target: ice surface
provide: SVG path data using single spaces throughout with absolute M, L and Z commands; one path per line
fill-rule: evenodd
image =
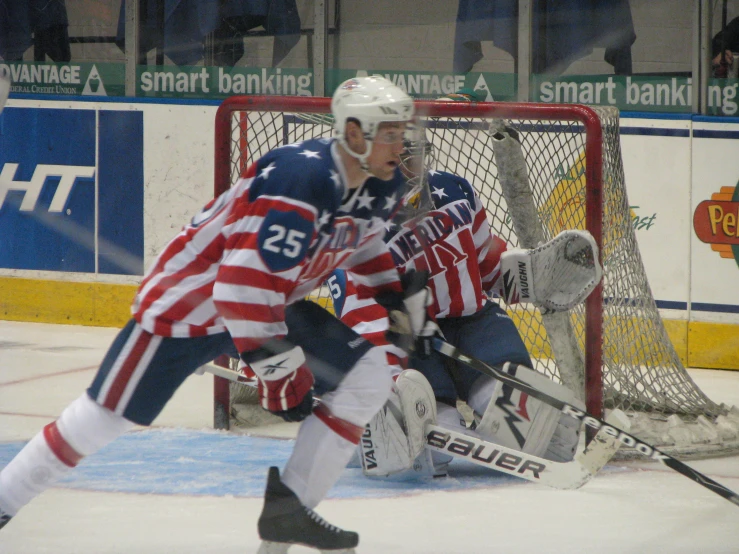
M 609 465 L 580 491 L 560 491 L 488 472 L 484 469 L 455 461 L 449 479 L 396 483 L 368 480 L 350 468 L 317 511 L 330 522 L 360 532 L 359 553 L 577 553 L 739 553 L 739 507 L 656 462 L 628 461 Z M 212 378 L 208 375 L 189 379 L 150 429 L 137 429 L 82 462 L 66 479 L 34 500 L 0 532 L 0 554 L 209 553 L 255 553 L 260 543 L 255 530 L 267 466 L 284 463 L 291 449 L 291 425 L 262 431 L 282 438 L 236 435 L 212 430 Z M 86 388 L 116 331 L 112 329 L 0 322 L 0 466 L 4 465 L 20 447 Z M 739 372 L 691 370 L 692 377 L 713 400 L 739 406 Z M 739 492 L 739 456 L 687 463 L 733 490 Z M 292 547 L 291 554 L 312 552 L 306 548 Z

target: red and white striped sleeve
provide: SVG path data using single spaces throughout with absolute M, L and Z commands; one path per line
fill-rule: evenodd
M 307 247 L 315 238 L 316 209 L 312 206 L 294 199 L 262 195 L 252 201 L 243 198 L 238 201 L 224 228 L 226 239 L 223 257 L 213 289 L 213 300 L 239 352 L 255 350 L 272 337 L 282 338 L 287 334 L 285 319 L 286 298 L 295 287 L 302 270 Z M 273 260 L 267 255 L 272 247 L 276 253 Z M 294 251 L 292 261 L 289 256 Z
M 479 267 L 483 291 L 494 292 L 500 287 L 500 255 L 507 250 L 507 244 L 497 236 L 492 234 L 487 218 L 486 211 L 476 194 L 474 200 L 474 212 L 472 228 L 473 236 Z
M 354 253 L 342 264 L 342 268 L 352 273 L 352 277 L 357 295 L 360 299 L 374 298 L 380 291 L 390 290 L 396 292 L 402 292 L 399 274 L 387 245 L 383 239 L 384 233 L 376 233 L 368 243 Z
M 388 330 L 389 322 L 386 309 L 381 306 L 372 298 L 359 298 L 354 281 L 354 275 L 347 273 L 345 294 L 342 313 L 337 315 L 343 323 L 351 328 L 357 333 L 375 345 L 385 350 L 389 364 L 393 369 L 395 373 L 399 373 L 407 364 L 407 356 L 405 352 L 388 341 L 386 335 Z

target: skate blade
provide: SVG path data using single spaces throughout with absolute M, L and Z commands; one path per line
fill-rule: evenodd
M 263 541 L 261 544 L 257 554 L 287 554 L 290 544 L 284 543 L 280 543 L 267 541 Z
M 261 544 L 257 554 L 287 554 L 288 550 L 291 545 L 290 543 L 282 543 L 267 541 L 263 541 Z M 317 550 L 322 554 L 356 554 L 354 548 L 347 549 Z

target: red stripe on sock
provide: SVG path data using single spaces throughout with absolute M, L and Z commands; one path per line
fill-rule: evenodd
M 62 436 L 58 429 L 56 422 L 52 422 L 43 428 L 43 435 L 48 445 L 57 458 L 63 463 L 69 467 L 75 467 L 84 456 L 74 450 Z
M 365 428 L 353 424 L 347 421 L 334 416 L 326 406 L 322 404 L 314 409 L 313 413 L 334 432 L 346 440 L 354 444 L 358 444 Z
M 134 345 L 118 372 L 113 383 L 106 396 L 103 406 L 108 409 L 114 412 L 131 376 L 134 372 L 151 340 L 152 334 L 142 330 L 141 334 Z

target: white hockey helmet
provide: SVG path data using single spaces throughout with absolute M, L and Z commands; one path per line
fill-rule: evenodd
M 338 139 L 349 154 L 357 158 L 364 164 L 371 151 L 372 144 L 380 124 L 386 122 L 406 122 L 412 119 L 414 112 L 414 106 L 412 98 L 401 89 L 390 81 L 381 76 L 356 77 L 346 80 L 338 87 L 333 96 L 331 106 L 335 122 L 334 127 Z M 345 138 L 346 123 L 348 119 L 353 119 L 358 121 L 365 138 L 368 142 L 367 149 L 363 154 L 357 154 L 348 147 Z

